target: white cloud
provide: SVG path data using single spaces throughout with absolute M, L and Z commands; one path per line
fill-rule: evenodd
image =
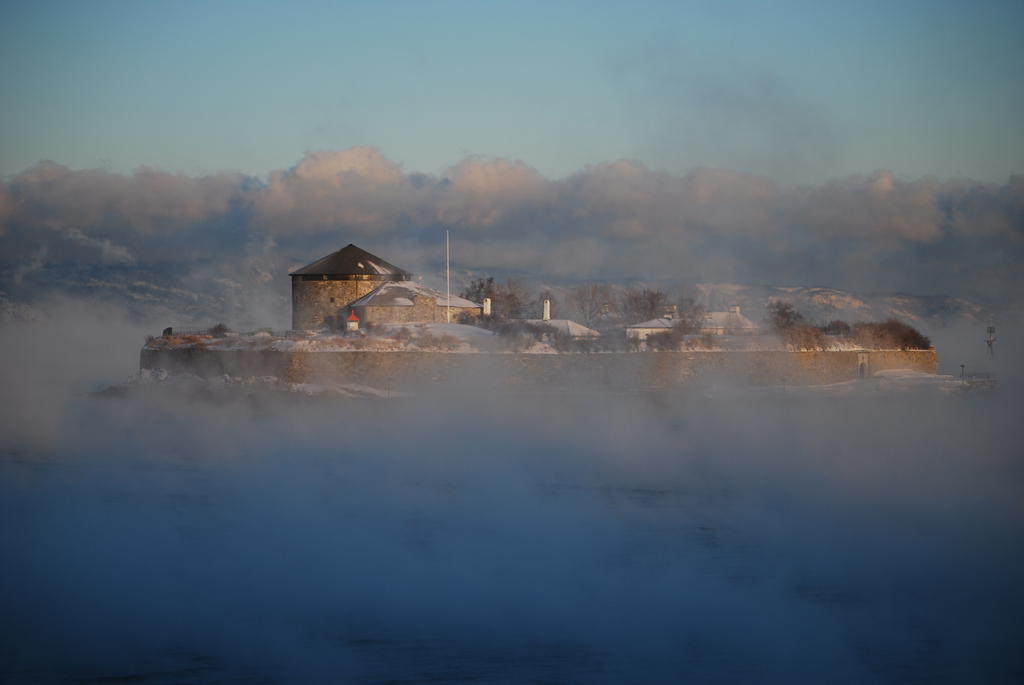
M 233 175 L 183 176 L 143 169 L 127 176 L 94 170 L 75 171 L 51 162 L 39 163 L 0 186 L 0 234 L 7 268 L 12 274 L 43 245 L 50 244 L 49 259 L 128 264 L 158 260 L 219 262 L 244 254 L 245 246 L 271 237 L 293 259 L 312 259 L 349 241 L 394 246 L 394 253 L 416 264 L 430 264 L 445 227 L 458 232 L 462 268 L 523 270 L 540 276 L 591 279 L 606 276 L 773 282 L 808 282 L 838 286 L 957 292 L 991 282 L 993 272 L 1013 275 L 1009 266 L 1024 248 L 1024 181 L 1017 177 L 1002 185 L 930 178 L 906 179 L 885 170 L 791 189 L 764 175 L 703 168 L 681 175 L 653 170 L 634 160 L 615 160 L 587 167 L 563 179 L 547 179 L 523 161 L 471 156 L 448 168 L 443 176 L 407 173 L 375 148 L 364 147 L 308 153 L 293 168 L 272 173 L 265 183 Z M 49 244 L 55 230 L 71 240 Z

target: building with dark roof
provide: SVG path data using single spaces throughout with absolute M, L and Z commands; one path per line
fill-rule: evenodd
M 446 321 L 450 312 L 452 322 L 460 315 L 479 315 L 480 305 L 461 298 L 452 297 L 449 304 L 446 295 L 412 282 L 412 274 L 350 243 L 343 248 L 291 273 L 293 314 L 291 327 L 295 330 L 345 329 L 349 314 L 357 310 L 362 324 L 428 322 Z
M 412 274 L 350 243 L 345 247 L 291 273 L 293 280 L 351 280 L 392 281 L 411 280 Z
M 323 328 L 340 328 L 348 312 L 346 308 L 349 303 L 369 293 L 384 283 L 411 279 L 410 273 L 350 243 L 343 248 L 291 273 L 292 297 L 292 329 L 297 330 L 317 330 Z

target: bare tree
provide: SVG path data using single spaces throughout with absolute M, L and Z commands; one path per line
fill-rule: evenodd
M 768 306 L 768 313 L 766 321 L 771 325 L 774 330 L 781 333 L 791 328 L 804 324 L 804 317 L 791 303 L 780 300 L 774 300 Z
M 791 303 L 779 300 L 775 300 L 768 305 L 768 313 L 766 320 L 785 343 L 796 350 L 816 350 L 825 349 L 827 345 L 824 332 L 820 328 L 810 324 L 800 312 L 795 309 Z
M 682 335 L 699 333 L 703 326 L 706 312 L 704 308 L 696 303 L 693 298 L 683 298 L 677 304 L 676 317 L 677 321 L 675 325 L 676 330 Z
M 468 299 L 475 302 L 482 303 L 483 299 L 487 297 L 492 297 L 495 287 L 495 282 L 493 277 L 482 278 L 483 277 L 473 279 L 467 287 L 463 289 L 461 297 Z
M 503 283 L 499 283 L 492 277 L 474 279 L 463 291 L 461 296 L 479 303 L 488 297 L 492 299 L 492 319 L 499 321 L 522 318 L 524 309 L 530 299 L 526 290 L 518 280 L 508 279 Z
M 600 283 L 580 284 L 571 290 L 569 298 L 572 305 L 584 325 L 591 327 L 602 313 L 606 312 L 614 306 L 614 299 L 612 289 L 608 284 Z
M 530 299 L 528 291 L 517 279 L 507 279 L 505 283 L 496 289 L 494 304 L 505 319 L 517 319 L 523 317 L 525 308 Z
M 660 290 L 644 288 L 645 289 L 629 289 L 623 294 L 621 307 L 623 315 L 627 323 L 635 323 L 654 318 L 661 315 L 668 301 L 666 293 Z

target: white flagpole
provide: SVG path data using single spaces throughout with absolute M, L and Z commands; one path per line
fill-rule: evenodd
M 450 267 L 450 254 L 449 231 L 446 229 L 446 270 L 447 292 L 447 307 L 446 312 L 447 323 L 451 323 L 451 307 L 450 302 L 451 298 Z

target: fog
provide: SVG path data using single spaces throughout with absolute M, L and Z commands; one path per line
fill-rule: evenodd
M 578 393 L 482 394 L 467 386 L 389 400 L 350 400 L 191 383 L 137 384 L 120 393 L 91 394 L 134 373 L 143 336 L 158 324 L 93 304 L 66 300 L 47 304 L 45 319 L 0 327 L 4 411 L 0 417 L 0 681 L 9 682 L 787 682 L 1019 682 L 1023 674 L 1024 474 L 1019 376 L 1010 362 L 992 394 L 864 393 L 841 397 L 789 390 L 707 386 L 655 394 Z M 1012 359 L 1016 338 L 999 351 Z

